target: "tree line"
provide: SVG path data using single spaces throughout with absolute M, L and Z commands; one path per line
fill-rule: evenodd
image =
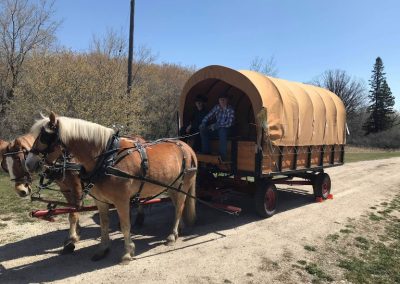
M 33 122 L 33 113 L 38 119 L 40 110 L 46 114 L 51 110 L 62 115 L 80 118 L 120 129 L 123 134 L 138 134 L 150 139 L 160 137 L 174 136 L 177 132 L 176 115 L 180 93 L 186 80 L 195 72 L 195 68 L 166 63 L 157 65 L 150 49 L 143 47 L 136 49 L 133 66 L 133 81 L 132 92 L 128 96 L 126 89 L 127 50 L 125 37 L 111 30 L 102 38 L 94 38 L 87 52 L 77 53 L 57 45 L 55 33 L 61 23 L 54 19 L 54 1 L 48 0 L 35 1 L 25 0 L 0 0 L 0 138 L 9 139 L 28 131 Z M 365 146 L 375 146 L 393 148 L 398 146 L 397 113 L 393 110 L 394 99 L 385 76 L 383 61 L 378 56 L 373 68 L 368 91 L 366 85 L 361 79 L 352 78 L 345 70 L 328 70 L 310 82 L 328 89 L 337 94 L 345 104 L 350 132 L 347 142 Z M 276 61 L 272 56 L 268 61 L 256 56 L 249 68 L 275 77 L 278 72 Z

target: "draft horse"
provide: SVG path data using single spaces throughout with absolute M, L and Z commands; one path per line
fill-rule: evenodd
M 28 171 L 35 171 L 40 164 L 41 156 L 51 154 L 56 146 L 60 145 L 80 161 L 83 170 L 81 176 L 86 185 L 85 188 L 94 198 L 99 211 L 101 231 L 101 242 L 92 259 L 97 260 L 103 258 L 109 250 L 109 222 L 108 213 L 110 204 L 114 205 L 117 211 L 124 240 L 125 251 L 122 257 L 122 262 L 126 263 L 134 257 L 135 246 L 131 239 L 130 228 L 130 207 L 132 199 L 145 198 L 151 198 L 164 192 L 168 194 L 175 208 L 175 218 L 171 232 L 166 239 L 168 245 L 177 241 L 181 217 L 183 217 L 185 224 L 190 225 L 194 223 L 196 214 L 195 207 L 195 199 L 187 197 L 187 195 L 195 196 L 197 160 L 194 152 L 188 145 L 181 141 L 169 140 L 160 140 L 139 145 L 130 139 L 116 136 L 113 129 L 79 119 L 64 117 L 57 117 L 52 112 L 49 117 L 38 121 L 31 127 L 31 132 L 36 138 L 26 161 Z
M 31 134 L 27 134 L 16 138 L 10 142 L 0 143 L 5 146 L 1 148 L 2 157 L 1 166 L 4 171 L 9 174 L 11 182 L 14 182 L 14 191 L 21 197 L 28 197 L 32 192 L 31 186 L 32 184 L 32 179 L 31 175 L 27 170 L 25 166 L 25 161 L 29 151 L 34 143 L 35 137 Z M 70 204 L 78 208 L 81 204 L 82 189 L 78 171 L 65 171 L 63 176 L 56 177 L 54 181 L 59 187 L 61 192 L 64 196 L 69 204 Z M 68 219 L 70 224 L 69 229 L 69 236 L 65 241 L 62 253 L 69 253 L 74 251 L 76 241 L 77 243 L 80 239 L 79 232 L 79 213 L 75 212 L 71 212 Z M 61 148 L 54 148 L 54 157 L 49 156 L 50 159 L 54 160 L 62 155 Z

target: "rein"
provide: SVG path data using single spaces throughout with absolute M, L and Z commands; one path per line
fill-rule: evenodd
M 21 153 L 24 153 L 25 156 L 29 151 L 25 150 L 18 150 L 20 151 L 8 152 L 3 154 L 3 156 L 10 156 Z
M 183 194 L 190 198 L 192 198 L 201 203 L 218 211 L 232 215 L 237 215 L 237 213 L 232 212 L 213 206 L 213 204 L 200 199 L 182 190 L 181 189 L 185 175 L 191 172 L 197 171 L 197 167 L 193 167 L 186 169 L 186 158 L 182 149 L 182 144 L 175 140 L 191 137 L 200 134 L 196 133 L 179 137 L 169 138 L 163 138 L 150 142 L 143 143 L 135 142 L 133 147 L 121 148 L 119 146 L 119 137 L 117 132 L 111 136 L 107 144 L 106 150 L 103 153 L 96 157 L 97 161 L 94 168 L 91 172 L 86 172 L 84 168 L 79 164 L 79 169 L 83 192 L 81 199 L 82 200 L 88 195 L 92 196 L 90 192 L 96 182 L 105 176 L 113 176 L 121 178 L 132 179 L 141 181 L 141 185 L 138 192 L 133 197 L 130 202 L 137 206 L 140 201 L 140 194 L 145 183 L 156 185 L 166 189 L 157 195 L 146 198 L 145 201 L 153 199 L 169 190 L 172 190 Z M 175 143 L 180 149 L 182 153 L 182 168 L 180 173 L 172 183 L 168 184 L 146 177 L 148 166 L 146 147 L 158 144 L 164 142 Z M 141 175 L 132 175 L 116 168 L 114 166 L 135 151 L 139 152 L 141 159 Z M 173 185 L 180 180 L 178 187 L 173 186 Z M 57 134 L 57 140 L 60 140 Z M 65 144 L 61 146 L 65 148 Z

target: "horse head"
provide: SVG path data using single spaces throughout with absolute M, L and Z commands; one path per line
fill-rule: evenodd
M 31 132 L 36 139 L 27 158 L 26 165 L 29 171 L 37 171 L 44 157 L 50 160 L 50 155 L 54 161 L 60 156 L 62 149 L 73 155 L 89 172 L 96 164 L 96 157 L 104 151 L 110 138 L 114 133 L 113 129 L 91 122 L 79 119 L 60 116 L 57 116 L 52 112 L 48 118 L 43 118 L 35 123 L 31 128 Z
M 32 181 L 30 173 L 27 170 L 25 166 L 25 162 L 27 154 L 31 147 L 33 141 L 33 137 L 29 135 L 25 135 L 17 138 L 8 144 L 3 154 L 4 158 L 2 161 L 1 165 L 4 171 L 9 172 L 10 178 L 15 184 L 14 188 L 16 192 L 20 197 L 24 197 L 28 196 L 31 192 L 31 183 Z
M 55 115 L 52 111 L 49 118 L 44 118 L 36 123 L 32 127 L 31 131 L 35 139 L 27 157 L 25 164 L 28 171 L 31 172 L 39 171 L 41 166 L 44 161 L 49 164 L 53 162 L 62 155 L 62 149 L 58 135 L 58 123 Z

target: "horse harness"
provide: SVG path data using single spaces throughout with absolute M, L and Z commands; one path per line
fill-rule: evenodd
M 64 179 L 66 171 L 74 171 L 79 173 L 81 170 L 81 165 L 71 161 L 73 160 L 73 156 L 63 150 L 63 154 L 50 166 L 46 166 L 46 168 L 43 172 L 39 174 L 40 176 L 39 185 L 39 189 L 48 188 L 49 190 L 49 185 L 53 183 L 56 180 Z M 47 180 L 45 183 L 45 178 Z
M 135 141 L 133 147 L 120 148 L 120 140 L 118 134 L 114 134 L 107 143 L 106 151 L 96 158 L 98 158 L 94 169 L 90 172 L 86 172 L 84 168 L 81 169 L 80 175 L 83 186 L 83 197 L 88 194 L 89 194 L 95 183 L 105 176 L 115 176 L 120 178 L 133 179 L 140 181 L 140 186 L 138 191 L 131 199 L 131 204 L 137 207 L 142 199 L 140 197 L 145 184 L 148 183 L 160 186 L 165 188 L 165 190 L 157 194 L 157 195 L 145 198 L 144 201 L 153 199 L 171 189 L 188 195 L 187 193 L 181 190 L 186 173 L 197 171 L 197 169 L 193 163 L 191 168 L 186 169 L 187 158 L 183 150 L 183 146 L 179 141 L 168 139 L 151 142 L 142 143 L 138 141 Z M 146 147 L 160 143 L 161 142 L 173 143 L 178 146 L 182 154 L 182 163 L 181 170 L 179 174 L 172 183 L 168 184 L 163 183 L 148 177 L 149 161 L 146 149 Z M 140 170 L 138 175 L 132 175 L 117 168 L 116 165 L 125 158 L 136 151 L 139 153 L 141 161 L 140 166 Z M 179 181 L 179 185 L 176 187 L 172 186 Z
M 149 200 L 153 199 L 169 190 L 172 190 L 183 194 L 190 198 L 194 199 L 198 202 L 203 204 L 218 211 L 232 215 L 237 214 L 217 207 L 210 203 L 196 197 L 182 190 L 181 189 L 186 174 L 197 171 L 197 166 L 192 163 L 191 167 L 186 169 L 186 162 L 187 158 L 183 150 L 183 146 L 180 141 L 177 141 L 179 138 L 160 139 L 151 142 L 147 142 L 143 144 L 139 142 L 134 142 L 134 146 L 125 148 L 120 148 L 120 144 L 118 132 L 109 139 L 105 152 L 101 154 L 97 157 L 97 161 L 94 168 L 91 172 L 87 172 L 82 166 L 78 164 L 79 170 L 83 192 L 81 199 L 82 201 L 88 194 L 96 199 L 90 192 L 96 182 L 108 175 L 122 178 L 139 180 L 141 183 L 139 190 L 131 200 L 132 205 L 138 206 L 141 201 L 145 202 Z M 149 161 L 147 156 L 146 147 L 157 144 L 163 142 L 172 143 L 178 146 L 182 153 L 182 165 L 180 173 L 172 183 L 168 184 L 147 177 L 147 173 L 149 166 Z M 141 160 L 141 167 L 139 175 L 132 175 L 115 167 L 123 159 L 138 150 Z M 165 190 L 154 196 L 148 197 L 144 199 L 139 198 L 145 183 L 149 183 L 155 185 L 165 188 Z M 60 140 L 57 133 L 46 133 L 43 128 L 40 135 L 45 134 L 45 136 L 57 136 L 57 142 L 61 143 L 64 149 L 66 148 Z M 49 147 L 43 153 L 48 154 L 50 145 L 51 137 L 44 137 L 43 142 Z M 172 186 L 180 179 L 178 187 Z M 42 152 L 36 151 L 40 154 Z M 105 202 L 100 200 L 100 202 Z

